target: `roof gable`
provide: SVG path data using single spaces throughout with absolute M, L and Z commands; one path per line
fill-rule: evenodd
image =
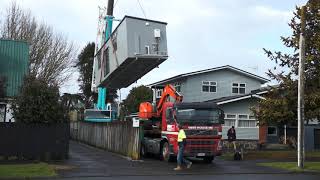
M 205 73 L 214 72 L 220 70 L 229 70 L 246 76 L 257 80 L 263 84 L 264 83 L 268 82 L 269 80 L 265 78 L 251 73 L 234 67 L 229 65 L 224 66 L 218 67 L 202 70 L 196 71 L 188 73 L 181 74 L 167 79 L 150 84 L 147 86 L 153 86 L 162 85 L 165 83 L 166 83 L 184 78 L 192 76 L 194 76 Z

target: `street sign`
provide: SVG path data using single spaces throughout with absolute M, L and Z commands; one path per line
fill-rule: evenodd
M 137 118 L 133 118 L 133 127 L 139 127 L 139 119 Z

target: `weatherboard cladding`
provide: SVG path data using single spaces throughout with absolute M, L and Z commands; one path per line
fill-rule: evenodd
M 146 85 L 151 87 L 153 86 L 157 86 L 162 85 L 175 81 L 187 78 L 188 77 L 206 73 L 222 70 L 228 70 L 233 71 L 251 78 L 256 79 L 263 84 L 269 81 L 268 79 L 262 77 L 251 73 L 234 67 L 229 65 L 225 65 L 227 66 L 222 66 L 208 69 L 191 72 L 182 74 L 166 79 L 159 81 L 148 85 Z
M 18 92 L 21 85 L 23 81 L 24 76 L 27 72 L 29 59 L 29 46 L 27 42 L 22 41 L 4 40 L 0 40 L 0 76 L 1 76 L 5 77 L 6 81 L 6 95 L 7 97 L 11 97 L 16 96 Z

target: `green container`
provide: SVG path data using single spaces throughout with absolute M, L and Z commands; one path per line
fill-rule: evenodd
M 3 40 L 0 39 L 0 75 L 1 77 L 5 77 L 6 81 L 6 96 L 8 97 L 12 97 L 17 95 L 21 86 L 23 82 L 24 77 L 27 73 L 28 71 L 29 55 L 29 47 L 28 43 L 23 41 Z

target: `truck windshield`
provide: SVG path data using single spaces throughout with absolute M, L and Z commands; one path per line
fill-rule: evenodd
M 177 120 L 178 122 L 183 123 L 193 124 L 200 125 L 205 125 L 221 123 L 222 119 L 220 118 L 222 117 L 221 115 L 222 111 L 219 109 L 178 109 L 176 112 Z

